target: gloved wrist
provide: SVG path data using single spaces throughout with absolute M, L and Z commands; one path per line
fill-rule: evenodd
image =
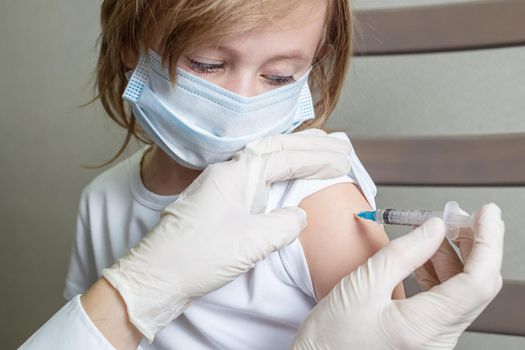
M 156 334 L 184 312 L 191 303 L 192 299 L 182 295 L 172 294 L 170 302 L 162 301 L 157 299 L 153 300 L 145 295 L 140 295 L 136 294 L 132 291 L 130 292 L 126 285 L 127 281 L 123 279 L 121 275 L 114 270 L 110 269 L 104 269 L 102 275 L 120 294 L 125 301 L 129 320 L 149 342 L 152 343 Z
M 156 273 L 163 273 L 164 266 L 155 264 L 154 260 L 147 258 L 142 258 L 144 255 L 150 257 L 147 250 L 150 245 L 157 246 L 156 242 L 146 238 L 136 247 L 131 250 L 127 255 L 120 259 L 112 266 L 103 270 L 102 275 L 119 293 L 125 302 L 130 322 L 139 330 L 151 344 L 156 334 L 181 314 L 191 303 L 193 298 L 177 287 L 183 284 L 177 282 L 176 273 L 170 275 L 168 284 L 166 279 L 156 277 Z M 178 234 L 168 222 L 174 218 L 164 216 L 160 223 L 152 233 L 162 236 L 168 233 L 174 235 Z M 162 232 L 157 228 L 162 227 Z

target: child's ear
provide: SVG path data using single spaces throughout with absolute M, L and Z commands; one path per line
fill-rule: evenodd
M 138 55 L 130 50 L 123 50 L 121 53 L 121 59 L 125 66 L 130 70 L 135 68 L 137 64 L 138 60 Z

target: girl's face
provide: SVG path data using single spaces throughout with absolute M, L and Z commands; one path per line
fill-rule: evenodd
M 281 20 L 245 34 L 226 38 L 217 43 L 210 43 L 187 52 L 181 57 L 177 64 L 181 68 L 233 92 L 246 97 L 254 96 L 293 82 L 309 69 L 313 61 L 317 48 L 324 33 L 324 26 L 326 7 L 326 1 L 302 1 L 299 6 Z

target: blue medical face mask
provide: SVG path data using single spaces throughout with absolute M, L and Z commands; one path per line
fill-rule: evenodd
M 176 72 L 176 85 L 171 83 L 167 67 L 162 65 L 160 57 L 154 52 L 150 50 L 147 55 L 143 55 L 130 78 L 122 98 L 131 104 L 134 116 L 152 141 L 179 163 L 189 168 L 202 169 L 210 164 L 229 160 L 238 151 L 242 149 L 249 143 L 273 134 L 288 133 L 292 131 L 305 121 L 315 118 L 310 91 L 308 85 L 308 72 L 295 82 L 253 97 L 243 97 L 178 68 Z

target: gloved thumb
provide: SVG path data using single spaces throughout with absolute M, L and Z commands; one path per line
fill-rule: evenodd
M 306 226 L 307 222 L 306 212 L 300 208 L 296 207 L 286 207 L 272 210 L 271 212 L 264 214 L 252 214 L 246 226 L 245 232 L 253 245 L 254 249 L 260 253 L 257 259 L 261 259 L 270 253 L 275 251 L 293 242 L 299 235 Z
M 369 267 L 375 272 L 377 280 L 372 292 L 375 294 L 382 293 L 389 299 L 394 288 L 405 278 L 417 268 L 422 265 L 433 256 L 440 246 L 445 236 L 446 228 L 444 222 L 438 218 L 432 218 L 408 234 L 393 241 L 370 258 L 369 263 Z

